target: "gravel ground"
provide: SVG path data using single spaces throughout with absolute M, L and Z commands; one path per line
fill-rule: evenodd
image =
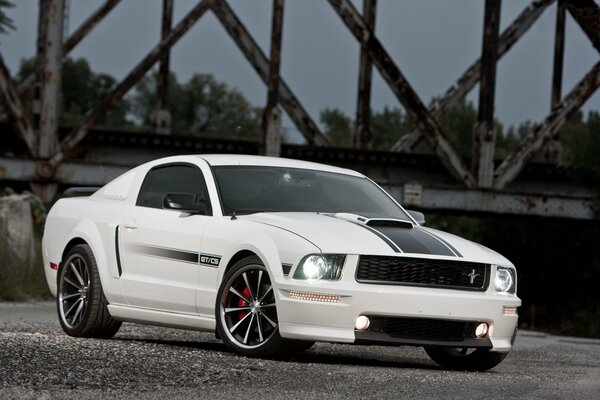
M 456 399 L 480 398 L 493 399 L 521 398 L 536 399 L 600 399 L 600 340 L 559 337 L 530 332 L 520 332 L 514 350 L 504 362 L 491 371 L 483 373 L 444 371 L 434 364 L 421 348 L 317 344 L 311 350 L 288 360 L 249 359 L 232 354 L 211 334 L 130 324 L 125 324 L 112 340 L 78 339 L 65 335 L 56 321 L 54 303 L 0 303 L 0 399 L 45 398 L 89 399 L 110 398 L 120 399 L 239 398 L 333 399 L 364 398 L 433 398 Z

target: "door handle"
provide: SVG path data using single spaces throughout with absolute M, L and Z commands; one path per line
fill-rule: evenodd
M 135 220 L 131 220 L 122 224 L 123 227 L 129 229 L 134 229 L 138 228 L 138 225 L 136 221 Z

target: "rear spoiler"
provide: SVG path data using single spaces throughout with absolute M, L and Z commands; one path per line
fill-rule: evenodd
M 89 196 L 96 192 L 96 191 L 100 189 L 100 187 L 73 187 L 69 188 L 64 192 L 62 197 L 72 197 Z

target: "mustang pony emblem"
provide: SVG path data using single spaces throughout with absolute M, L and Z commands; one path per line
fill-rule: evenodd
M 472 285 L 477 277 L 481 275 L 477 273 L 475 269 L 474 269 L 466 276 L 468 276 L 470 280 L 470 284 Z

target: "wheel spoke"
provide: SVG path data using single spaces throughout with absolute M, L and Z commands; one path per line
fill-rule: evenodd
M 80 298 L 76 300 L 64 314 L 65 320 L 67 317 L 75 307 L 78 303 L 82 302 L 82 298 Z
M 255 318 L 255 314 L 253 313 L 252 312 L 252 316 L 250 321 L 245 335 L 243 341 L 244 344 L 247 344 L 248 339 L 251 329 L 253 323 Z
M 78 285 L 68 278 L 69 277 L 64 276 L 64 281 L 68 283 L 72 286 L 78 289 L 82 289 L 82 287 Z
M 81 287 L 85 286 L 84 285 L 84 282 L 82 277 L 80 273 L 74 263 L 71 263 L 70 265 L 71 269 L 74 273 Z
M 261 305 L 261 308 L 271 308 L 276 307 L 276 304 L 274 303 L 269 304 Z
M 251 309 L 251 307 L 249 306 L 247 307 L 239 307 L 225 308 L 224 312 L 227 313 L 239 311 L 246 311 Z
M 258 280 L 257 282 L 257 286 L 255 294 L 255 298 L 258 299 L 259 297 L 261 283 L 263 271 L 261 270 L 259 270 Z
M 84 306 L 84 301 L 81 301 L 74 316 L 73 315 L 72 324 L 74 325 L 78 318 Z
M 257 298 L 254 295 L 253 291 L 249 283 L 246 272 L 243 273 L 243 278 L 248 289 L 250 293 L 252 299 L 253 301 Z
M 71 298 L 81 296 L 81 294 L 79 293 L 72 293 L 74 294 L 67 295 L 62 297 L 62 300 L 66 300 Z
M 259 338 L 259 342 L 263 342 L 264 340 L 260 319 L 260 314 L 261 313 L 257 314 L 257 319 L 256 317 L 258 332 Z
M 230 333 L 232 333 L 240 326 L 242 322 L 246 320 L 249 315 L 253 315 L 250 312 L 247 314 L 239 321 L 232 327 L 229 329 Z
M 266 297 L 272 290 L 272 286 L 269 286 L 269 287 L 265 293 L 263 295 L 259 301 L 262 302 Z
M 252 303 L 252 300 L 249 299 L 245 296 L 239 293 L 235 288 L 231 287 L 230 286 L 229 291 L 233 293 L 248 303 Z
M 277 323 L 275 322 L 264 313 L 261 312 L 261 315 L 275 328 L 277 325 Z

